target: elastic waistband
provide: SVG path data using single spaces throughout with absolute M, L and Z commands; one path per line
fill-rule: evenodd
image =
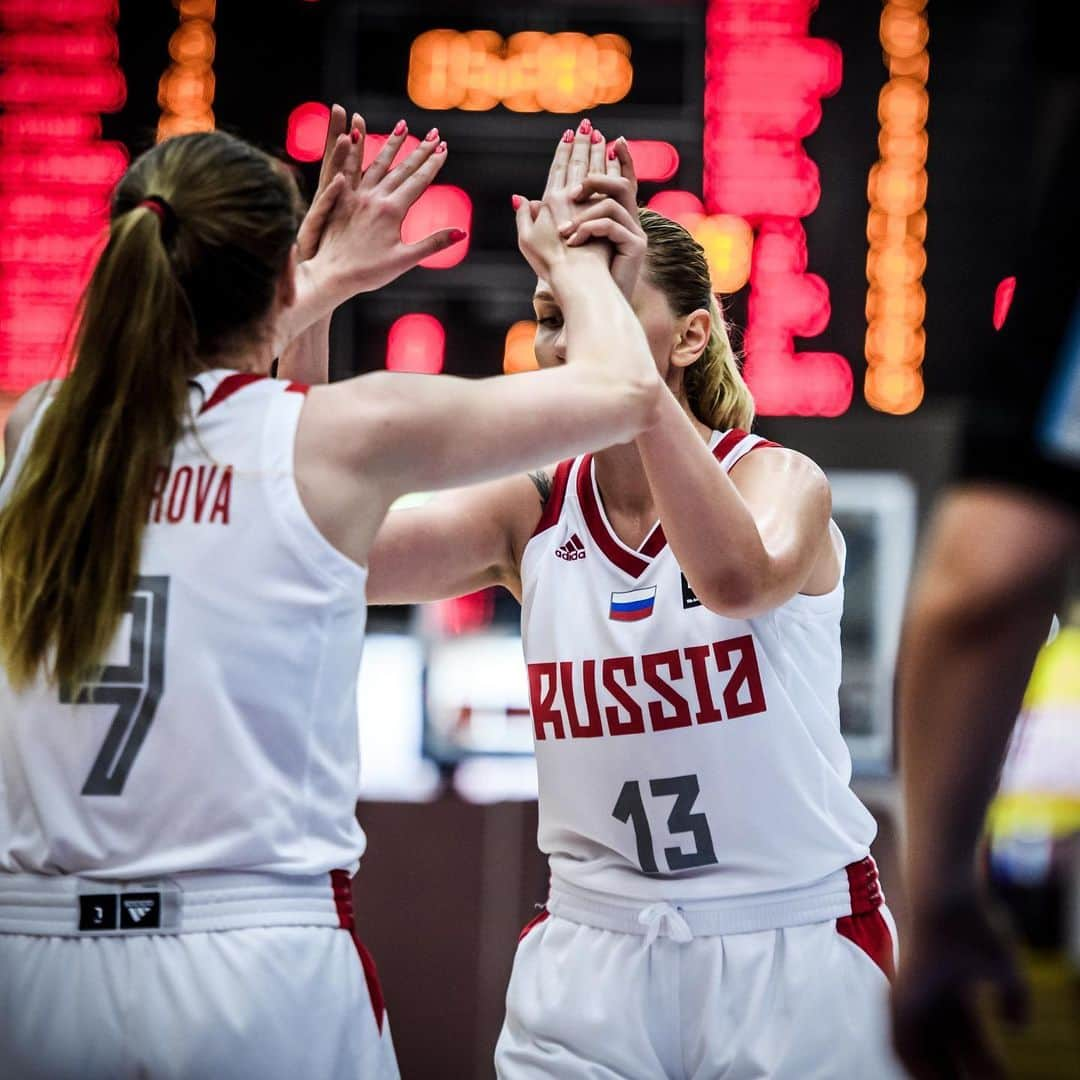
M 198 872 L 148 880 L 113 880 L 71 875 L 0 874 L 0 933 L 79 937 L 185 933 L 289 925 L 340 927 L 352 929 L 353 919 L 348 873 L 342 869 L 325 874 L 301 877 L 245 872 Z
M 683 943 L 696 937 L 758 932 L 825 921 L 870 912 L 883 904 L 875 861 L 869 856 L 808 886 L 771 893 L 704 901 L 663 900 L 651 903 L 636 903 L 584 890 L 553 877 L 547 909 L 551 914 L 597 928 L 647 936 L 648 943 L 663 935 Z

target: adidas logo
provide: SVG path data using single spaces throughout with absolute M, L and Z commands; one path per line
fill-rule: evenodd
M 155 901 L 151 900 L 128 900 L 124 899 L 123 903 L 125 911 L 129 918 L 135 923 L 141 922 L 145 916 L 155 907 Z
M 556 549 L 555 553 L 556 557 L 568 561 L 574 561 L 586 558 L 586 552 L 582 543 L 578 535 L 574 533 L 567 542 Z

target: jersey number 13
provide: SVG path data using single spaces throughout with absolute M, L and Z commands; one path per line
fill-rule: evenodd
M 667 819 L 668 830 L 673 835 L 686 833 L 693 834 L 694 848 L 686 852 L 680 845 L 668 846 L 663 849 L 668 870 L 678 871 L 717 863 L 711 832 L 706 815 L 700 812 L 692 813 L 692 808 L 700 792 L 698 776 L 692 774 L 649 780 L 649 791 L 654 798 L 676 796 Z M 653 839 L 639 781 L 633 780 L 624 783 L 612 813 L 618 821 L 633 823 L 639 863 L 643 872 L 650 874 L 659 873 Z

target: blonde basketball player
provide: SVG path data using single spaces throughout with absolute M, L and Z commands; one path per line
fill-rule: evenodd
M 608 150 L 586 121 L 556 152 L 544 201 L 578 200 L 571 215 L 555 211 L 572 246 L 604 240 L 613 246 L 612 272 L 631 298 L 666 389 L 660 421 L 632 441 L 540 471 L 465 490 L 389 516 L 370 554 L 369 598 L 375 604 L 448 597 L 500 582 L 520 598 L 539 776 L 540 846 L 550 857 L 551 882 L 548 906 L 522 935 L 495 1061 L 501 1078 L 844 1078 L 893 1076 L 886 1031 L 886 1004 L 894 944 L 869 848 L 876 824 L 849 788 L 851 765 L 837 717 L 844 544 L 830 517 L 829 484 L 811 460 L 750 434 L 754 405 L 730 348 L 703 252 L 682 227 L 636 206 L 632 164 L 621 139 Z M 541 275 L 533 297 L 538 325 L 535 346 L 541 369 L 561 369 L 578 343 L 557 289 Z M 544 203 L 520 206 L 519 221 Z
M 551 280 L 579 337 L 567 368 L 522 379 L 458 380 L 379 374 L 315 389 L 267 378 L 275 347 L 351 294 L 384 284 L 455 238 L 448 230 L 413 246 L 400 241 L 401 219 L 440 170 L 447 149 L 433 131 L 398 169 L 388 168 L 406 133 L 403 122 L 367 171 L 362 171 L 363 124 L 355 117 L 352 133 L 332 142 L 340 170 L 313 207 L 322 248 L 297 277 L 293 193 L 280 168 L 247 144 L 218 132 L 173 138 L 136 160 L 116 190 L 107 245 L 95 268 L 82 313 L 74 370 L 58 387 L 27 396 L 8 424 L 0 510 L 0 1065 L 5 1078 L 378 1078 L 398 1075 L 374 968 L 354 936 L 348 881 L 365 846 L 354 816 L 357 785 L 355 690 L 365 623 L 365 561 L 390 502 L 405 491 L 479 480 L 638 434 L 655 416 L 661 388 L 640 327 L 610 276 L 602 250 L 567 248 L 548 214 L 522 224 L 522 246 Z

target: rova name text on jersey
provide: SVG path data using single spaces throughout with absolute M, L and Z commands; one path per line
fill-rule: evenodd
M 203 465 L 195 466 L 183 465 L 173 469 L 162 467 L 156 473 L 148 516 L 148 523 L 229 524 L 233 473 L 232 466 Z
M 767 707 L 752 635 L 744 635 L 732 639 L 647 654 L 571 661 L 532 662 L 527 665 L 536 740 L 629 735 L 672 730 L 765 712 Z M 614 702 L 600 705 L 600 691 Z M 672 684 L 686 680 L 682 689 Z

